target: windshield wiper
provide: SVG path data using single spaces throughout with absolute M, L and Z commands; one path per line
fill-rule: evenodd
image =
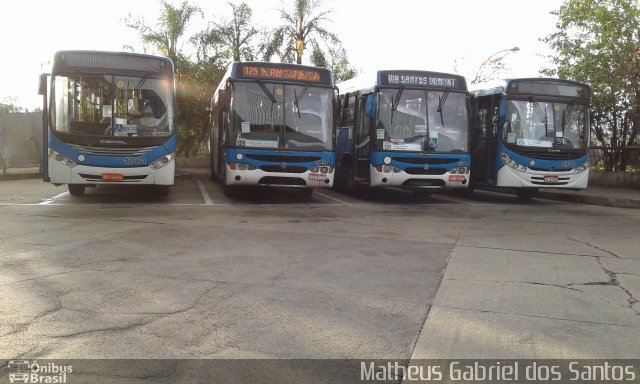
M 260 79 L 256 79 L 256 81 L 263 91 L 271 101 L 273 103 L 271 104 L 276 104 L 278 102 L 273 94 Z
M 533 108 L 534 112 L 538 115 L 540 122 L 544 124 L 545 132 L 545 137 L 548 137 L 548 121 L 546 108 L 546 106 L 544 112 L 535 98 L 535 97 L 531 96 L 530 98 L 529 96 L 529 102 L 533 104 Z
M 572 112 L 573 114 L 573 110 L 575 107 L 575 100 L 571 101 L 567 107 L 563 112 L 562 119 L 562 124 L 561 128 L 564 137 L 565 127 L 571 117 Z
M 396 111 L 399 105 L 400 98 L 402 94 L 404 89 L 404 85 L 401 85 L 396 96 L 392 101 L 390 124 L 393 124 L 393 112 Z
M 449 92 L 448 88 L 439 99 L 439 103 L 438 105 L 437 112 L 439 112 L 441 118 L 441 122 L 444 128 L 443 112 L 443 108 L 449 95 L 450 90 Z
M 301 115 L 299 106 L 299 102 L 304 96 L 306 92 L 310 85 L 311 84 L 305 84 L 304 88 L 302 90 L 300 95 L 298 97 L 298 95 L 295 88 L 294 89 L 294 106 L 296 107 L 299 118 L 301 118 Z

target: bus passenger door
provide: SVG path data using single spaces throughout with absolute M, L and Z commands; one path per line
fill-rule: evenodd
M 495 171 L 495 159 L 497 148 L 497 130 L 498 114 L 497 106 L 499 99 L 493 96 L 485 96 L 475 100 L 475 111 L 474 115 L 472 141 L 474 146 L 472 149 L 472 169 L 471 173 L 473 182 L 493 184 Z
M 356 164 L 355 177 L 361 180 L 370 180 L 370 175 L 371 144 L 370 141 L 371 133 L 370 129 L 371 123 L 371 119 L 365 116 L 365 108 L 367 99 L 366 96 L 359 98 L 356 114 L 357 116 L 356 121 L 354 138 L 356 159 Z

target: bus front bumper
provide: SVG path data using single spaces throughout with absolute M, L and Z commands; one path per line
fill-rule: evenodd
M 301 173 L 271 172 L 264 171 L 260 169 L 246 170 L 235 170 L 226 165 L 226 177 L 225 181 L 228 186 L 269 186 L 295 188 L 329 188 L 333 186 L 335 171 L 326 174 L 318 173 L 312 173 L 308 171 Z
M 374 166 L 370 166 L 370 178 L 372 187 L 398 187 L 406 189 L 417 189 L 415 190 L 426 189 L 436 190 L 443 189 L 464 189 L 468 188 L 470 178 L 470 174 L 454 174 L 447 172 L 441 175 L 419 175 L 406 173 L 405 171 L 393 172 L 379 172 Z
M 71 168 L 51 159 L 49 161 L 49 174 L 52 184 L 83 184 L 87 185 L 104 184 L 137 185 L 174 185 L 175 161 L 173 160 L 161 168 L 155 170 L 147 166 L 142 167 L 120 168 L 97 167 L 84 165 L 77 165 Z
M 499 187 L 530 188 L 555 188 L 578 189 L 585 189 L 588 185 L 589 169 L 579 173 L 575 173 L 572 171 L 550 172 L 552 171 L 536 171 L 529 169 L 525 172 L 519 172 L 507 166 L 502 166 L 498 172 L 497 185 Z

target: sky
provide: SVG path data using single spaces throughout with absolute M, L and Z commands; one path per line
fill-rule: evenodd
M 458 73 L 472 79 L 483 62 L 490 57 L 503 56 L 507 71 L 501 75 L 513 77 L 539 76 L 539 68 L 549 65 L 544 56 L 552 53 L 540 39 L 556 31 L 556 17 L 549 13 L 560 8 L 562 0 L 354 0 L 324 0 L 325 7 L 332 11 L 324 27 L 340 36 L 350 63 L 360 72 L 374 72 L 380 69 L 411 69 Z M 37 94 L 39 73 L 47 70 L 54 53 L 59 50 L 82 49 L 121 51 L 127 43 L 142 52 L 142 46 L 137 32 L 125 26 L 124 19 L 130 15 L 143 18 L 147 24 L 156 25 L 161 8 L 159 0 L 112 0 L 105 2 L 90 0 L 17 0 L 0 4 L 0 34 L 4 51 L 0 63 L 0 102 L 9 102 L 8 97 L 15 97 L 17 105 L 30 109 L 41 106 L 41 99 Z M 205 28 L 208 21 L 231 18 L 230 1 L 240 5 L 241 0 L 187 0 L 192 4 L 201 6 L 205 18 L 194 18 L 186 35 L 190 36 Z M 280 25 L 278 7 L 292 8 L 293 0 L 244 0 L 253 11 L 253 21 L 257 26 L 272 27 Z M 494 53 L 518 46 L 519 52 Z M 168 0 L 177 7 L 181 0 Z M 189 43 L 184 43 L 183 50 L 190 51 Z

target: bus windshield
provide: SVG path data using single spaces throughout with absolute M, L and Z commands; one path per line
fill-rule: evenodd
M 399 89 L 380 89 L 378 100 L 378 120 L 376 126 L 376 134 L 379 150 L 455 152 L 467 151 L 468 120 L 467 103 L 467 98 L 464 93 L 445 91 L 415 90 Z
M 587 144 L 586 140 L 588 115 L 586 106 L 569 103 L 550 102 L 538 100 L 534 97 L 530 97 L 528 101 L 508 100 L 507 128 L 503 130 L 503 139 L 505 143 L 525 147 L 562 148 L 584 148 Z
M 144 137 L 170 135 L 173 130 L 173 101 L 172 97 L 173 86 L 169 80 L 142 77 L 107 75 L 54 76 L 51 104 L 51 122 L 55 131 L 61 133 L 69 133 L 78 135 Z
M 333 149 L 333 89 L 304 85 L 291 85 L 256 82 L 238 82 L 233 84 L 230 124 L 231 145 L 255 148 L 266 148 L 309 151 L 324 151 Z

